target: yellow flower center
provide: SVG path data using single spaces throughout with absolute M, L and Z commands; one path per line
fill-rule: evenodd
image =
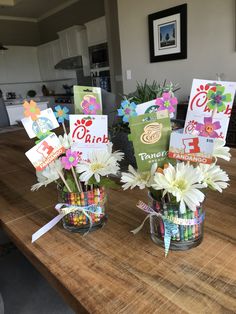
M 207 133 L 212 133 L 213 129 L 214 130 L 212 125 L 208 125 L 208 127 L 207 125 L 205 129 Z
M 182 179 L 177 179 L 179 180 L 175 180 L 173 184 L 173 186 L 178 188 L 178 189 L 182 191 L 186 190 L 187 186 L 187 184 L 186 180 Z
M 94 163 L 96 164 L 92 164 L 91 167 L 92 172 L 94 173 L 99 170 L 104 168 L 104 165 L 100 163 Z
M 64 113 L 63 110 L 59 110 L 58 112 L 58 116 L 63 116 Z

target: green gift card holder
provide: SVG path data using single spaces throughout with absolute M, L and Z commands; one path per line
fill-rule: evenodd
M 86 114 L 91 115 L 95 114 L 97 115 L 102 114 L 102 105 L 101 88 L 97 87 L 81 86 L 74 86 L 73 88 L 74 94 L 75 114 Z
M 153 163 L 157 162 L 158 167 L 162 167 L 165 163 L 169 162 L 168 154 L 169 144 L 171 129 L 171 125 L 169 115 L 167 110 L 163 110 L 163 111 L 144 114 L 138 116 L 130 117 L 129 121 L 129 125 L 131 132 L 129 138 L 133 143 L 137 165 L 140 171 L 149 171 Z

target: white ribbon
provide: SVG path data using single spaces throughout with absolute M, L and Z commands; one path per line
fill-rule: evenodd
M 91 218 L 89 214 L 87 213 L 95 213 L 99 214 L 102 212 L 101 207 L 93 204 L 93 205 L 86 206 L 82 207 L 83 206 L 78 206 L 61 203 L 60 203 L 55 206 L 55 208 L 59 213 L 59 215 L 58 215 L 45 225 L 32 235 L 32 243 L 34 242 L 51 229 L 65 216 L 70 213 L 75 211 L 79 211 L 83 213 L 89 220 L 90 224 L 89 230 L 83 235 L 85 235 L 91 230 L 93 223 Z

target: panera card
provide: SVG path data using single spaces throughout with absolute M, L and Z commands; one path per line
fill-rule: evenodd
M 194 79 L 193 82 L 184 129 L 184 133 L 189 134 L 211 138 L 219 138 L 224 140 L 226 137 L 233 104 L 236 86 L 236 82 L 231 82 L 215 81 Z
M 163 111 L 144 114 L 142 115 L 130 117 L 129 122 L 131 133 L 129 138 L 133 143 L 138 169 L 141 171 L 149 171 L 153 163 L 157 163 L 158 167 L 162 167 L 164 163 L 168 162 L 168 152 L 171 129 L 170 119 L 167 110 L 163 110 Z
M 178 132 L 172 132 L 170 139 L 170 144 L 168 156 L 175 159 L 180 160 L 209 164 L 212 162 L 212 156 L 214 145 L 214 139 L 209 138 L 200 136 L 189 135 L 181 133 L 177 131 Z
M 72 149 L 81 153 L 81 159 L 87 159 L 89 151 L 97 149 L 106 149 L 108 141 L 108 123 L 106 115 L 93 115 L 89 116 L 83 115 L 70 115 L 70 132 L 72 139 L 74 143 Z
M 61 146 L 61 144 L 58 138 L 54 132 L 47 137 L 28 151 L 25 154 L 30 161 L 36 169 L 37 171 L 41 171 L 45 168 L 53 161 L 56 159 L 65 152 L 65 148 Z
M 22 123 L 27 133 L 30 138 L 34 138 L 40 132 L 45 133 L 58 127 L 59 127 L 58 121 L 57 120 L 51 108 L 49 108 L 40 112 L 40 114 L 37 119 L 37 121 L 32 121 L 31 117 L 26 117 L 21 120 Z

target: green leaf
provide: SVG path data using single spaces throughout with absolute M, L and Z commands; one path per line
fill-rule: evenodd
M 224 95 L 225 97 L 224 101 L 229 102 L 230 102 L 232 98 L 231 99 L 231 95 L 232 94 L 228 93 Z
M 100 186 L 102 186 L 106 188 L 117 189 L 121 187 L 115 182 L 111 179 L 107 177 L 101 177 L 101 179 L 99 185 Z
M 97 182 L 95 178 L 94 177 L 94 176 L 90 178 L 88 182 L 89 185 L 93 184 L 94 186 L 98 187 L 102 187 L 114 189 L 120 188 L 121 187 L 117 184 L 111 179 L 107 177 L 100 177 L 100 182 Z
M 72 174 L 68 171 L 65 173 L 67 174 L 66 178 L 66 182 L 73 193 L 74 192 L 78 192 L 78 189 L 75 182 Z M 67 188 L 66 189 L 66 185 L 63 189 L 64 192 L 69 192 Z

